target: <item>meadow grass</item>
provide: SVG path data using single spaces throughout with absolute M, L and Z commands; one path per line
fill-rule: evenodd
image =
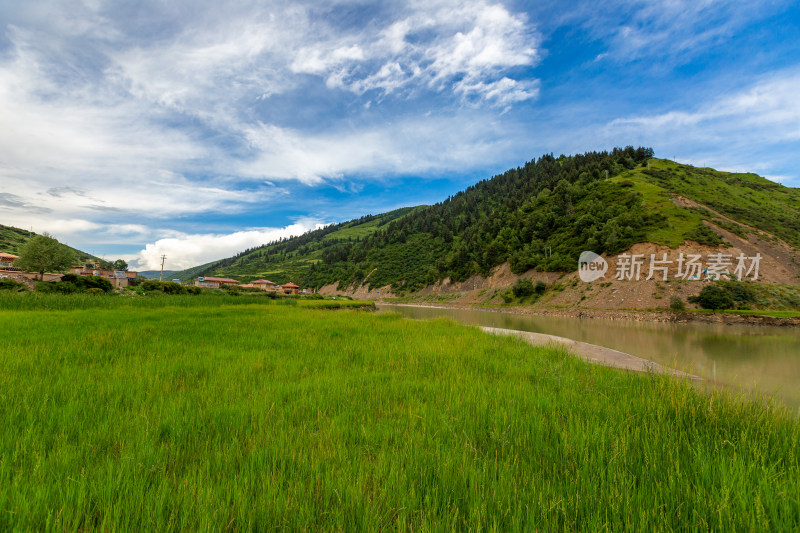
M 205 291 L 198 295 L 185 294 L 177 295 L 168 295 L 161 293 L 151 293 L 143 295 L 132 292 L 101 294 L 97 295 L 81 293 L 69 294 L 0 291 L 0 311 L 9 310 L 59 310 L 141 308 L 188 307 L 226 306 L 237 305 L 295 305 L 305 308 L 318 308 L 333 309 L 374 307 L 374 303 L 370 301 L 340 299 L 334 300 L 319 300 L 291 297 L 280 297 L 274 300 L 267 297 L 266 293 L 247 293 L 233 294 L 223 291 Z
M 0 530 L 342 530 L 584 530 L 795 530 L 800 528 L 799 424 L 797 414 L 776 405 L 700 391 L 686 381 L 590 366 L 561 350 L 532 347 L 516 339 L 492 336 L 448 320 L 412 321 L 395 314 L 308 309 L 299 305 L 224 305 L 1 311 L 0 319 Z

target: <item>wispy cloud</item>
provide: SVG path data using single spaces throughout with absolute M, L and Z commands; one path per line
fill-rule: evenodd
M 466 99 L 478 98 L 491 104 L 504 105 L 537 97 L 535 82 L 515 80 L 503 74 L 510 69 L 535 65 L 539 59 L 539 37 L 524 14 L 514 14 L 502 5 L 479 2 L 432 1 L 428 2 L 412 2 L 402 18 L 346 35 L 335 35 L 301 48 L 290 66 L 293 72 L 322 76 L 329 87 L 340 88 L 359 94 L 375 91 L 382 95 L 419 90 L 420 86 L 437 91 L 450 91 Z
M 395 123 L 311 134 L 267 124 L 258 124 L 247 128 L 245 135 L 255 154 L 250 161 L 240 163 L 236 169 L 239 175 L 253 178 L 294 179 L 310 185 L 320 183 L 324 179 L 339 178 L 346 174 L 385 176 L 400 174 L 436 173 L 455 168 L 482 164 L 490 157 L 506 154 L 519 141 L 510 141 L 505 137 L 517 128 L 507 125 L 503 128 L 477 110 L 454 117 L 450 116 L 399 118 Z
M 757 0 L 749 2 L 742 2 L 735 0 L 637 0 L 633 1 L 614 1 L 601 4 L 591 3 L 580 3 L 564 13 L 563 18 L 571 23 L 578 21 L 591 32 L 594 37 L 606 42 L 606 49 L 601 55 L 602 59 L 625 62 L 647 59 L 652 61 L 651 67 L 664 68 L 670 64 L 680 64 L 705 53 L 709 48 L 724 46 L 739 32 L 746 27 L 773 15 L 790 4 L 790 0 Z
M 734 167 L 738 170 L 758 171 L 769 174 L 777 174 L 778 169 L 785 164 L 787 155 L 795 159 L 800 135 L 800 100 L 796 97 L 800 92 L 800 71 L 793 69 L 765 76 L 751 85 L 732 93 L 699 104 L 693 109 L 670 110 L 659 114 L 620 118 L 611 122 L 605 133 L 610 137 L 636 137 L 660 147 L 665 156 L 680 155 L 692 162 L 724 168 Z M 773 153 L 772 161 L 764 161 L 757 155 L 765 151 Z M 782 181 L 792 181 L 784 177 Z
M 0 193 L 0 206 L 8 210 L 25 210 L 26 212 L 39 213 L 46 213 L 50 211 L 49 209 L 45 208 L 29 203 L 19 196 L 11 193 L 4 193 Z

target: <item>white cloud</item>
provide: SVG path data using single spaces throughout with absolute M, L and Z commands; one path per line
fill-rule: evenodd
M 609 124 L 603 134 L 608 138 L 640 139 L 642 143 L 658 147 L 662 156 L 670 158 L 677 156 L 686 162 L 727 170 L 754 171 L 770 175 L 780 175 L 780 169 L 796 158 L 797 144 L 800 139 L 800 101 L 797 97 L 800 92 L 800 71 L 792 70 L 770 74 L 747 87 L 710 101 L 702 102 L 694 109 L 669 111 L 659 114 L 616 119 Z M 765 152 L 773 155 L 769 161 L 762 158 Z M 784 177 L 781 181 L 790 184 L 790 180 Z
M 184 31 L 168 42 L 153 41 L 109 53 L 113 65 L 106 70 L 110 81 L 129 88 L 131 95 L 145 102 L 177 110 L 213 122 L 218 121 L 223 125 L 235 119 L 242 100 L 252 101 L 284 92 L 293 87 L 292 79 L 286 75 L 285 63 L 291 46 L 299 40 L 307 24 L 301 10 L 286 8 L 279 10 L 256 10 L 248 15 L 221 17 L 216 23 L 200 28 L 187 27 Z
M 791 0 L 756 0 L 745 2 L 729 0 L 618 0 L 599 4 L 595 2 L 583 2 L 574 4 L 562 13 L 562 22 L 568 24 L 579 21 L 587 28 L 593 36 L 606 42 L 607 51 L 599 54 L 597 58 L 624 62 L 646 59 L 652 60 L 648 68 L 663 68 L 669 65 L 679 64 L 705 53 L 710 47 L 723 46 L 743 28 L 759 20 L 767 18 L 786 6 L 791 4 Z
M 516 81 L 505 77 L 494 82 L 488 83 L 479 82 L 470 84 L 463 80 L 456 85 L 456 91 L 468 97 L 473 94 L 477 94 L 483 99 L 497 104 L 504 107 L 519 102 L 534 98 L 539 94 L 539 84 L 534 81 Z
M 754 129 L 762 130 L 766 138 L 760 136 L 755 142 L 780 142 L 800 140 L 800 101 L 797 97 L 800 92 L 800 71 L 790 71 L 771 75 L 747 88 L 713 101 L 704 103 L 695 110 L 670 111 L 657 115 L 616 119 L 611 124 L 612 128 L 628 127 L 642 131 L 668 131 L 690 127 L 701 135 L 721 135 L 736 136 L 736 130 L 723 131 L 725 126 L 735 126 L 748 131 L 747 137 L 751 138 Z
M 324 75 L 330 84 L 360 93 L 377 88 L 386 94 L 419 86 L 450 92 L 471 105 L 483 103 L 502 107 L 537 96 L 536 82 L 511 79 L 506 70 L 538 62 L 538 38 L 524 15 L 514 14 L 501 5 L 478 1 L 411 2 L 394 6 L 395 18 L 346 31 L 313 14 L 338 3 L 252 6 L 230 10 L 220 17 L 217 5 L 193 4 L 191 10 L 152 8 L 172 22 L 167 31 L 141 38 L 104 1 L 67 8 L 57 2 L 49 5 L 60 20 L 41 19 L 36 10 L 24 8 L 14 14 L 20 25 L 5 28 L 11 45 L 0 59 L 0 152 L 0 179 L 19 196 L 64 216 L 85 218 L 113 212 L 119 224 L 122 212 L 169 216 L 230 209 L 273 197 L 281 191 L 243 189 L 238 178 L 318 182 L 353 170 L 392 174 L 417 169 L 439 169 L 446 165 L 440 151 L 452 149 L 450 142 L 472 142 L 462 153 L 481 152 L 468 126 L 466 136 L 440 135 L 446 127 L 464 127 L 465 120 L 442 116 L 435 136 L 425 137 L 426 126 L 407 118 L 396 124 L 339 127 L 310 133 L 278 125 L 253 110 L 255 102 L 296 89 L 295 71 Z M 73 190 L 47 198 L 35 197 L 41 190 Z M 416 145 L 411 127 L 424 132 Z M 461 169 L 457 157 L 448 162 Z
M 162 254 L 167 256 L 165 268 L 171 270 L 181 270 L 234 255 L 244 250 L 281 239 L 299 235 L 326 225 L 313 219 L 302 219 L 291 225 L 281 228 L 262 228 L 225 234 L 182 234 L 160 239 L 148 245 L 137 254 L 124 256 L 133 268 L 144 270 L 160 269 Z
M 251 161 L 242 163 L 236 167 L 237 174 L 253 178 L 294 179 L 310 185 L 340 177 L 347 174 L 383 176 L 402 173 L 416 174 L 485 164 L 490 158 L 507 155 L 512 148 L 519 146 L 503 137 L 517 131 L 514 126 L 495 123 L 479 111 L 462 113 L 458 118 L 447 116 L 402 119 L 390 124 L 384 124 L 358 129 L 309 134 L 265 124 L 247 128 L 246 136 L 256 155 Z M 516 142 L 525 142 L 520 136 Z
M 538 93 L 522 86 L 528 84 L 511 79 L 502 73 L 509 69 L 535 65 L 539 59 L 539 37 L 524 15 L 513 14 L 502 5 L 478 1 L 466 2 L 410 2 L 405 18 L 374 27 L 368 27 L 356 34 L 342 35 L 337 34 L 301 48 L 291 64 L 292 72 L 323 76 L 330 88 L 341 88 L 359 94 L 374 90 L 387 94 L 403 89 L 413 90 L 421 85 L 437 91 L 451 91 L 456 94 L 481 98 L 487 103 L 504 105 L 537 97 Z M 488 85 L 492 91 L 484 90 Z
M 63 243 L 72 245 L 80 235 L 96 231 L 103 226 L 93 221 L 77 218 L 62 218 L 46 216 L 34 213 L 16 212 L 6 212 L 3 217 L 2 224 L 17 227 L 24 230 L 29 230 L 39 234 L 47 233 L 53 236 Z

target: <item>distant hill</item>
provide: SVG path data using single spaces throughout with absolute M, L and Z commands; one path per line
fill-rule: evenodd
M 21 246 L 31 237 L 37 235 L 36 233 L 10 226 L 0 225 L 0 251 L 16 254 Z M 77 249 L 65 245 L 75 253 L 76 257 L 79 262 L 84 262 L 88 260 L 101 261 L 101 259 L 93 255 Z
M 291 281 L 312 288 L 339 281 L 340 286 L 365 284 L 371 287 L 391 286 L 398 295 L 418 290 L 442 280 L 462 281 L 476 274 L 487 275 L 494 267 L 508 262 L 514 275 L 530 270 L 565 272 L 575 271 L 579 254 L 585 249 L 613 255 L 645 242 L 675 247 L 688 240 L 708 245 L 722 244 L 721 233 L 711 230 L 705 220 L 738 235 L 761 230 L 796 247 L 800 245 L 800 190 L 783 186 L 754 174 L 721 172 L 654 158 L 651 149 L 630 147 L 609 152 L 592 152 L 571 157 L 547 155 L 477 184 L 435 205 L 409 208 L 347 222 L 242 252 L 236 256 L 181 272 L 176 277 L 223 275 L 246 281 L 261 277 L 280 283 Z
M 162 274 L 160 270 L 151 270 L 147 271 L 137 271 L 138 276 L 143 277 L 150 279 L 158 279 Z M 173 270 L 163 270 L 163 280 L 172 280 L 179 271 Z
M 358 243 L 393 221 L 403 217 L 417 208 L 403 208 L 376 216 L 368 215 L 351 221 L 327 226 L 300 236 L 282 240 L 276 243 L 246 250 L 230 258 L 215 261 L 187 269 L 176 274 L 175 278 L 187 281 L 200 276 L 221 275 L 219 276 L 236 275 L 236 279 L 247 282 L 260 278 L 266 278 L 280 284 L 303 277 L 312 265 L 320 263 L 326 250 L 341 243 Z M 288 246 L 294 251 L 286 253 L 284 247 Z

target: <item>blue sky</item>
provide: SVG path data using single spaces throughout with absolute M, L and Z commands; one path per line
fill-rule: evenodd
M 646 2 L 400 1 L 227 2 L 95 1 L 0 2 L 0 223 L 49 232 L 68 244 L 109 258 L 126 257 L 137 269 L 155 268 L 163 252 L 171 269 L 185 268 L 321 225 L 406 206 L 439 201 L 471 184 L 546 153 L 569 154 L 628 145 L 652 146 L 658 156 L 725 170 L 753 171 L 789 186 L 800 187 L 800 7 L 791 1 L 655 0 Z

